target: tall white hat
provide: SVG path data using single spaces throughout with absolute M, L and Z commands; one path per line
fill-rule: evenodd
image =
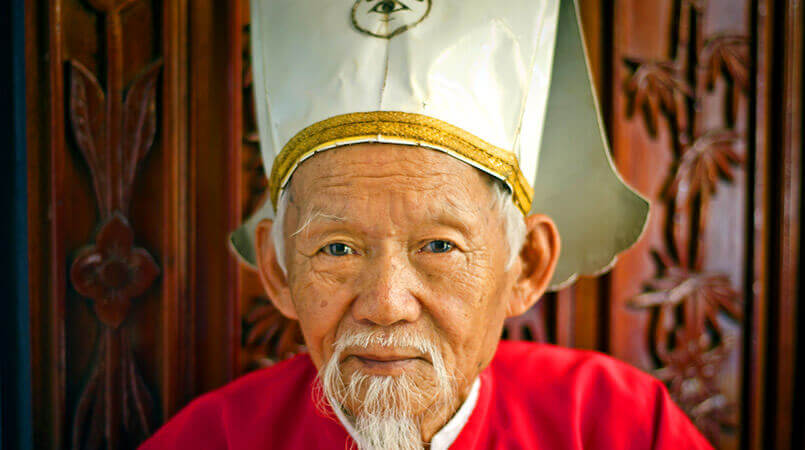
M 514 203 L 525 213 L 546 213 L 557 223 L 563 247 L 552 283 L 554 290 L 573 280 L 577 274 L 596 274 L 609 267 L 617 254 L 635 242 L 644 228 L 649 204 L 622 182 L 610 159 L 590 75 L 575 0 L 510 0 L 503 2 L 484 0 L 252 0 L 251 4 L 256 111 L 264 165 L 269 172 L 269 201 L 230 237 L 234 248 L 247 263 L 255 264 L 254 228 L 261 219 L 272 217 L 278 199 L 299 164 L 319 151 L 368 141 L 427 147 L 447 153 L 503 181 L 511 189 Z

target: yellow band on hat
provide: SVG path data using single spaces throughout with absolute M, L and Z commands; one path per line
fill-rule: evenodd
M 317 151 L 357 142 L 375 139 L 389 139 L 443 150 L 505 181 L 512 190 L 513 200 L 525 216 L 529 213 L 534 191 L 523 175 L 513 153 L 494 146 L 458 127 L 425 115 L 393 111 L 376 111 L 338 115 L 316 123 L 298 132 L 283 148 L 274 161 L 268 185 L 272 203 L 276 209 L 279 194 L 299 163 Z

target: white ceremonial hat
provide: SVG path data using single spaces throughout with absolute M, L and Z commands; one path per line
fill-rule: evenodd
M 403 144 L 430 148 L 447 153 L 503 181 L 511 189 L 513 201 L 524 214 L 539 213 L 550 215 L 558 227 L 563 247 L 551 286 L 554 290 L 572 281 L 579 274 L 594 275 L 610 267 L 617 254 L 636 242 L 645 225 L 649 203 L 625 185 L 612 164 L 590 75 L 575 0 L 251 0 L 254 88 L 261 148 L 268 179 L 269 200 L 230 237 L 234 249 L 248 263 L 255 264 L 254 228 L 262 218 L 271 218 L 279 196 L 300 163 L 318 152 L 342 146 L 368 142 Z

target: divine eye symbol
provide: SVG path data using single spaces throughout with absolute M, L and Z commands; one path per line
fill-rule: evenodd
M 352 8 L 352 22 L 356 29 L 361 32 L 375 37 L 389 39 L 417 25 L 427 17 L 431 8 L 432 0 L 356 0 Z
M 395 0 L 385 0 L 378 3 L 369 11 L 371 12 L 383 14 L 389 14 L 400 11 L 405 10 L 411 10 L 405 4 L 399 1 Z

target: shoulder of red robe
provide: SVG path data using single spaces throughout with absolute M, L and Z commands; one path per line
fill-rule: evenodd
M 344 449 L 351 439 L 330 410 L 324 412 L 318 408 L 313 398 L 316 369 L 308 355 L 302 354 L 271 367 L 248 374 L 219 389 L 199 397 L 172 418 L 153 436 L 141 446 L 140 450 L 192 449 L 196 450 L 245 449 Z
M 713 449 L 671 398 L 662 382 L 636 368 L 608 356 L 596 352 L 575 350 L 542 344 L 502 341 L 491 365 L 482 375 L 481 399 L 467 426 L 452 448 L 598 449 Z

